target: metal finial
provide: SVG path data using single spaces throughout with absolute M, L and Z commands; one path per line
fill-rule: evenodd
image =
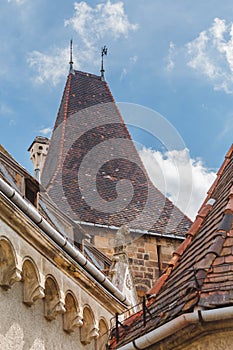
M 105 81 L 104 73 L 105 71 L 104 69 L 103 58 L 106 54 L 107 56 L 107 48 L 105 45 L 102 49 L 101 54 L 102 58 L 101 63 L 101 71 L 100 69 L 101 75 L 101 80 L 104 81 Z
M 70 73 L 74 74 L 73 63 L 72 53 L 73 47 L 72 38 L 70 41 L 70 63 L 69 61 L 70 69 Z

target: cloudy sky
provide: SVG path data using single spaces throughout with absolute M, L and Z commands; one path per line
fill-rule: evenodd
M 233 124 L 233 9 L 231 0 L 217 1 L 164 0 L 84 1 L 58 0 L 54 1 L 40 0 L 0 0 L 0 18 L 1 22 L 0 37 L 1 43 L 0 66 L 0 126 L 1 142 L 5 147 L 24 167 L 31 170 L 27 148 L 38 133 L 49 137 L 55 119 L 68 71 L 69 53 L 69 39 L 73 38 L 75 68 L 99 75 L 100 63 L 100 50 L 103 45 L 108 46 L 108 54 L 105 60 L 106 77 L 116 101 L 137 104 L 159 113 L 177 132 L 183 140 L 184 149 L 169 149 L 166 144 L 161 147 L 153 143 L 153 138 L 138 135 L 137 130 L 130 128 L 133 137 L 140 145 L 140 153 L 152 178 L 160 188 L 186 212 L 193 217 L 225 156 L 232 142 Z M 190 185 L 190 179 L 180 181 L 177 164 L 183 175 L 192 170 L 192 199 L 188 208 L 182 194 Z M 162 181 L 158 173 L 162 173 Z

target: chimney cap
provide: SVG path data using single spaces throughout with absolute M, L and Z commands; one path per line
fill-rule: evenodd
M 42 136 L 36 136 L 32 143 L 28 149 L 28 151 L 30 151 L 32 147 L 35 143 L 45 144 L 49 145 L 50 141 L 50 139 L 46 137 Z

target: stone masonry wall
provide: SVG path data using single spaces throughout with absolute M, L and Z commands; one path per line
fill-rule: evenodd
M 143 296 L 154 284 L 159 277 L 160 273 L 172 257 L 172 254 L 177 248 L 183 240 L 166 237 L 159 237 L 147 234 L 137 237 L 131 237 L 130 244 L 127 244 L 126 250 L 128 254 L 130 265 L 139 298 Z M 115 231 L 109 231 L 105 232 L 98 229 L 98 232 L 95 231 L 95 235 L 93 239 L 93 242 L 100 250 L 111 258 L 114 252 L 114 241 Z
M 159 238 L 154 236 L 148 235 L 144 235 L 133 241 L 131 245 L 128 246 L 127 250 L 132 271 L 136 285 L 137 291 L 139 297 L 143 296 L 154 284 L 159 277 L 161 272 L 171 258 L 173 253 L 180 244 L 180 240 L 174 240 L 167 238 Z

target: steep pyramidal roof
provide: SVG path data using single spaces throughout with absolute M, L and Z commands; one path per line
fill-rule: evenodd
M 203 309 L 212 309 L 233 306 L 233 192 L 233 144 L 226 156 L 225 160 L 217 175 L 217 177 L 208 194 L 191 228 L 187 231 L 185 240 L 173 255 L 172 259 L 168 264 L 162 275 L 148 294 L 151 296 L 147 304 L 148 309 L 146 326 L 144 326 L 144 320 L 141 312 L 135 314 L 130 318 L 125 321 L 126 328 L 121 328 L 120 340 L 116 346 L 114 337 L 112 340 L 112 348 L 121 348 L 122 345 L 140 337 L 144 334 L 165 324 L 181 315 L 188 313 L 193 312 L 195 308 Z
M 68 76 L 52 137 L 42 176 L 42 182 L 53 201 L 68 215 L 76 220 L 118 227 L 127 223 L 133 228 L 156 231 L 164 234 L 169 233 L 182 235 L 190 227 L 190 220 L 154 187 L 149 179 L 142 163 L 106 82 L 101 80 L 99 76 L 74 70 Z

